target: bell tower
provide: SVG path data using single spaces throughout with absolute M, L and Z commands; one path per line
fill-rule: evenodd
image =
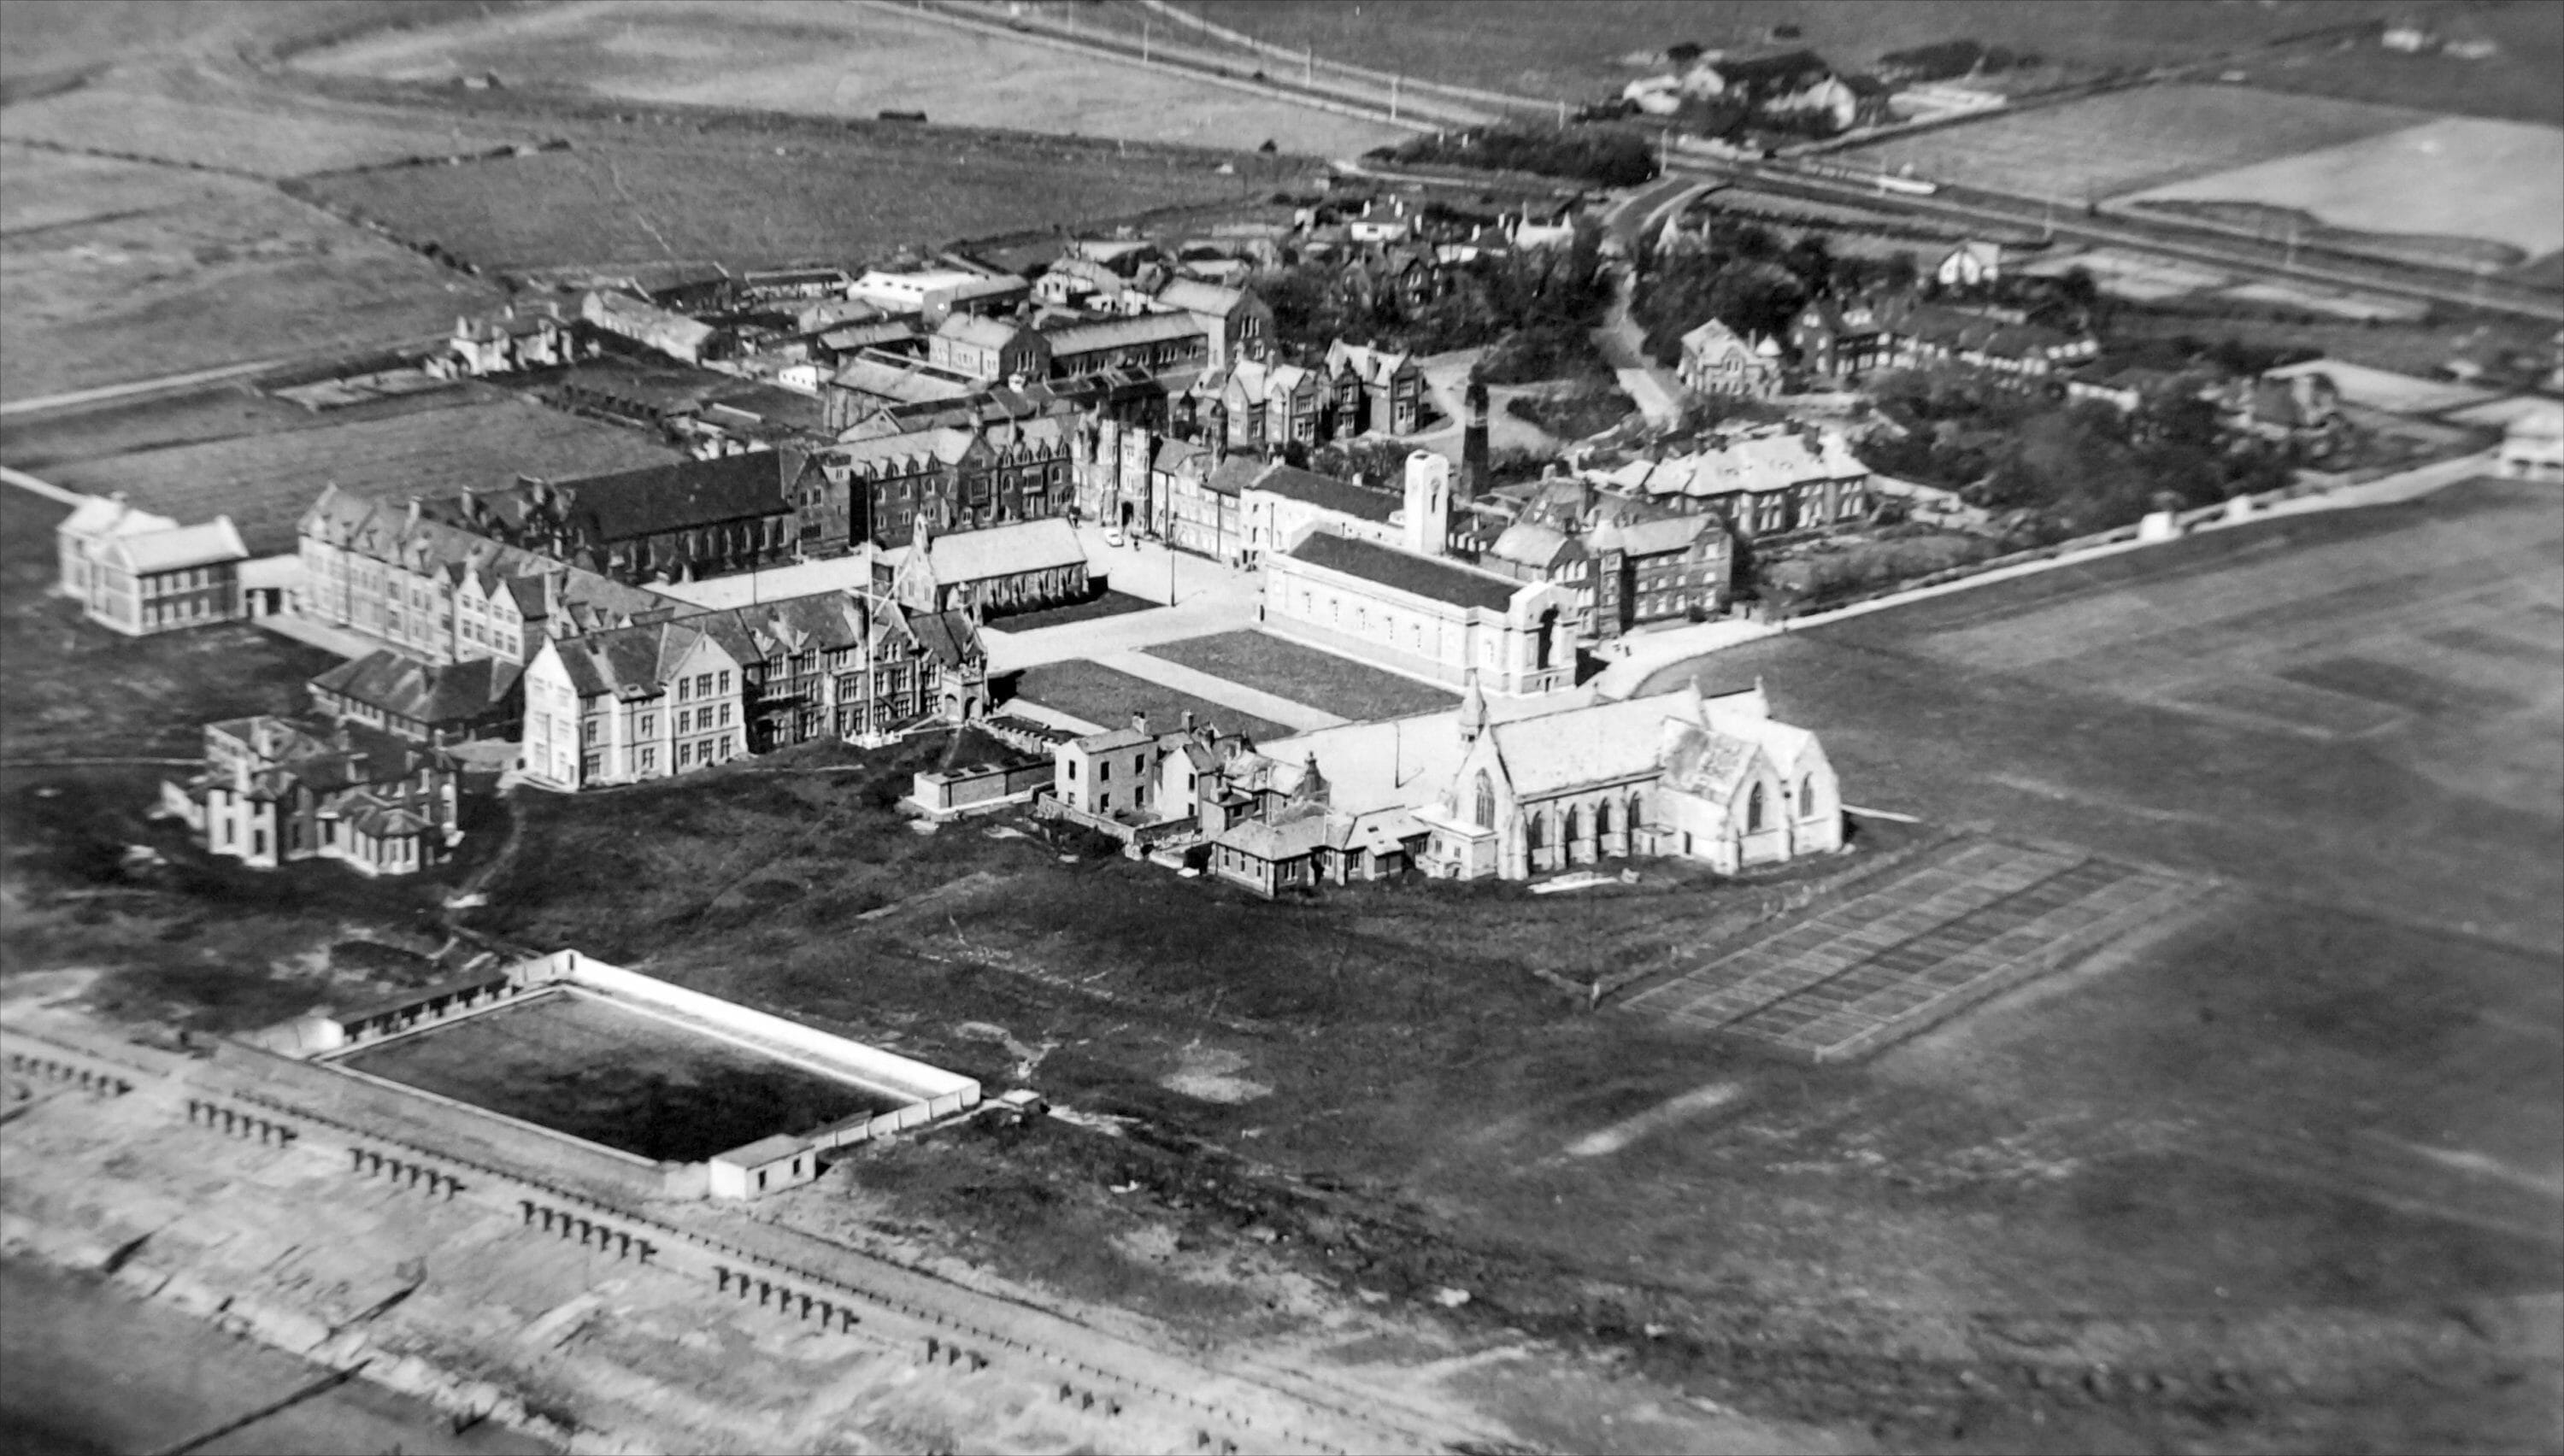
M 1419 554 L 1439 556 L 1445 554 L 1448 539 L 1451 466 L 1448 460 L 1431 452 L 1417 451 L 1409 454 L 1405 469 L 1404 506 L 1405 548 Z

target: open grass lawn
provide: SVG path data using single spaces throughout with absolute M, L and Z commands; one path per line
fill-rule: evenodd
M 456 314 L 482 312 L 499 298 L 492 286 L 445 269 L 406 249 L 252 181 L 172 169 L 114 179 L 124 210 L 78 219 L 76 202 L 97 179 L 93 162 L 12 146 L 7 157 L 14 189 L 22 169 L 36 190 L 33 216 L 67 219 L 0 234 L 0 316 L 7 319 L 0 355 L 0 395 L 13 399 L 329 349 L 384 346 L 449 329 Z
M 1356 722 L 1400 717 L 1448 708 L 1457 701 L 1454 694 L 1400 676 L 1256 631 L 1244 630 L 1167 643 L 1144 649 L 1149 654 Z
M 351 494 L 392 501 L 508 484 L 521 474 L 563 480 L 677 461 L 680 454 L 643 431 L 563 413 L 488 386 L 469 384 L 404 401 L 409 407 L 394 414 L 363 405 L 341 424 L 328 412 L 312 428 L 258 434 L 61 464 L 43 473 L 54 484 L 96 495 L 124 492 L 134 504 L 190 522 L 228 512 L 254 554 L 292 552 L 301 514 L 332 483 Z
M 2400 130 L 2433 119 L 2426 113 L 2392 106 L 2210 85 L 2180 84 L 2112 92 L 2052 106 L 2007 112 L 1843 150 L 1839 155 L 1848 165 L 1903 170 L 1934 180 L 2079 204 Z
M 734 268 L 880 258 L 903 246 L 940 247 L 958 239 L 1057 224 L 1069 228 L 1161 207 L 1243 195 L 1238 178 L 1215 176 L 1210 159 L 1134 154 L 1124 159 L 1089 146 L 1028 140 L 1000 147 L 967 133 L 830 134 L 808 125 L 769 133 L 635 127 L 582 135 L 577 149 L 452 166 L 333 174 L 297 183 L 297 190 L 330 208 L 365 219 L 414 244 L 431 240 L 486 270 L 525 271 L 716 260 Z
M 1108 590 L 1087 601 L 1033 611 L 1002 615 L 990 618 L 989 625 L 1006 632 L 1023 632 L 1157 609 L 1162 605 L 1142 598 Z
M 1171 731 L 1187 711 L 1200 723 L 1216 725 L 1223 732 L 1242 732 L 1256 742 L 1268 741 L 1291 735 L 1287 727 L 1083 659 L 1038 665 L 1019 672 L 1012 685 L 1011 697 L 1038 704 L 1108 728 L 1127 724 L 1134 714 L 1147 714 L 1154 728 Z

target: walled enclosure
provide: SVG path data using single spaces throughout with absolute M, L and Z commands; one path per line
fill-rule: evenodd
M 565 950 L 472 977 L 426 987 L 342 1013 L 315 1013 L 258 1037 L 269 1058 L 238 1045 L 226 1061 L 258 1067 L 268 1076 L 413 1122 L 432 1122 L 508 1155 L 654 1197 L 750 1196 L 816 1177 L 820 1152 L 963 1113 L 981 1102 L 981 1088 L 973 1079 Z M 571 1135 L 334 1063 L 347 1054 L 561 991 L 590 994 L 884 1096 L 900 1104 L 889 1112 L 851 1117 L 799 1136 L 770 1136 L 697 1163 L 654 1162 Z

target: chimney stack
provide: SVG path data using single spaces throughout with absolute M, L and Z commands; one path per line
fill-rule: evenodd
M 1131 727 L 1133 730 L 1145 734 L 1150 731 L 1149 720 L 1145 712 L 1135 711 L 1131 718 Z

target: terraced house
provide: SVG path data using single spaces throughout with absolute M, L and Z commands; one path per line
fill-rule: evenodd
M 487 657 L 525 664 L 551 638 L 672 617 L 682 609 L 664 597 L 430 519 L 418 502 L 376 502 L 331 487 L 307 512 L 300 525 L 300 552 L 306 576 L 290 608 L 311 619 L 363 634 L 433 665 Z
M 259 869 L 312 858 L 335 859 L 366 875 L 411 874 L 443 862 L 459 842 L 457 765 L 444 751 L 343 722 L 330 726 L 269 715 L 207 725 L 205 731 L 205 770 L 184 783 L 162 782 L 161 812 L 185 822 L 205 850 Z

